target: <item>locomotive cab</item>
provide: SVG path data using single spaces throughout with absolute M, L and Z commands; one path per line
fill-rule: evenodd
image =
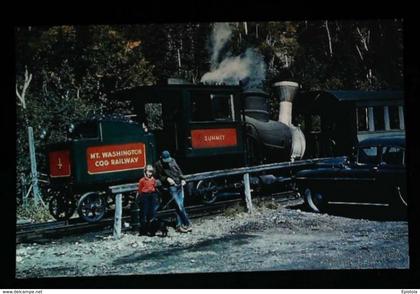
M 163 150 L 169 150 L 175 157 L 185 173 L 192 173 L 227 168 L 243 166 L 245 162 L 245 151 L 243 134 L 244 122 L 242 117 L 240 87 L 232 86 L 178 85 L 154 86 L 145 86 L 122 91 L 115 95 L 116 99 L 131 101 L 136 122 L 146 125 L 149 132 L 153 133 L 156 139 L 156 150 L 158 154 Z

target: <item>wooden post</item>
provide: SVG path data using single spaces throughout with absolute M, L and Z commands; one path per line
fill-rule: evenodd
M 120 239 L 121 237 L 121 230 L 122 210 L 122 195 L 123 194 L 119 193 L 116 195 L 115 204 L 116 204 L 115 209 L 114 226 L 113 235 L 115 239 Z
M 244 181 L 244 185 L 245 199 L 247 207 L 248 212 L 251 213 L 253 212 L 253 208 L 252 204 L 251 193 L 250 184 L 249 173 L 245 173 L 243 177 Z
M 37 166 L 36 164 L 35 149 L 34 142 L 33 129 L 29 125 L 28 130 L 28 141 L 30 154 L 31 172 L 32 181 L 33 189 L 33 194 L 35 203 L 37 206 L 40 200 L 40 194 L 38 184 Z

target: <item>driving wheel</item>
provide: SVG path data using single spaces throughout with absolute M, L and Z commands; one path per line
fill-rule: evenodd
M 86 221 L 91 223 L 96 222 L 102 219 L 106 212 L 107 203 L 104 197 L 97 192 L 88 192 L 81 197 L 78 204 L 78 213 L 81 218 Z
M 207 204 L 211 204 L 215 202 L 217 198 L 217 188 L 216 184 L 214 180 L 202 180 L 197 183 L 196 190 L 202 203 Z
M 73 196 L 61 191 L 56 190 L 52 192 L 52 196 L 49 202 L 48 208 L 51 215 L 58 221 L 70 219 L 69 218 L 73 215 L 76 208 L 76 202 Z

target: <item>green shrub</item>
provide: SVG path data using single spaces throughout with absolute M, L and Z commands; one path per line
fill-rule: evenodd
M 29 220 L 32 222 L 44 222 L 50 220 L 54 219 L 53 218 L 50 214 L 48 208 L 48 206 L 45 206 L 41 203 L 37 205 L 34 203 L 33 199 L 28 199 L 28 203 L 27 207 L 23 207 L 22 205 L 17 207 L 17 219 L 22 219 Z

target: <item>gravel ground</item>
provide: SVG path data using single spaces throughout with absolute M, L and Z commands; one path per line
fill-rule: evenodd
M 170 227 L 168 237 L 145 237 L 127 231 L 120 240 L 113 240 L 111 230 L 58 239 L 47 244 L 18 244 L 16 250 L 16 278 L 148 274 L 173 273 L 288 270 L 339 269 L 403 269 L 409 267 L 408 243 L 408 226 L 405 220 L 358 219 L 328 214 L 318 214 L 307 212 L 301 209 L 301 200 L 295 200 L 287 205 L 278 203 L 273 199 L 256 203 L 256 211 L 251 215 L 247 213 L 239 206 L 225 210 L 222 214 L 195 219 L 192 233 L 178 234 Z

